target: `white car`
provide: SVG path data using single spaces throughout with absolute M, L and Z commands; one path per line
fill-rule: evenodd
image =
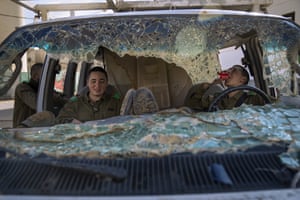
M 38 23 L 18 28 L 6 38 L 0 46 L 0 95 L 4 95 L 17 79 L 22 67 L 22 57 L 34 54 L 45 55 L 44 66 L 37 101 L 37 112 L 50 111 L 56 116 L 63 105 L 56 105 L 53 101 L 53 91 L 58 90 L 67 98 L 78 95 L 85 86 L 87 70 L 93 65 L 102 65 L 108 72 L 109 82 L 124 97 L 129 89 L 145 87 L 151 90 L 157 103 L 159 111 L 151 114 L 129 114 L 77 124 L 58 124 L 49 126 L 22 128 L 6 128 L 0 130 L 0 146 L 2 153 L 0 161 L 0 198 L 7 199 L 179 199 L 299 199 L 300 141 L 300 108 L 297 68 L 299 64 L 300 38 L 300 27 L 292 21 L 283 17 L 256 13 L 215 10 L 170 10 L 168 11 L 147 11 L 111 14 L 58 20 Z M 218 73 L 234 64 L 244 65 L 251 75 L 250 85 L 224 90 L 210 106 L 208 111 L 192 112 L 185 107 L 185 102 L 200 83 L 214 81 Z M 265 105 L 257 106 L 244 104 L 229 110 L 218 110 L 218 102 L 233 90 L 242 90 L 256 93 L 265 99 Z M 272 103 L 270 98 L 278 100 Z

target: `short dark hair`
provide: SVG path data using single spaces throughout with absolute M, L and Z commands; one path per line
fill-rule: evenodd
M 248 85 L 248 83 L 250 79 L 249 73 L 248 72 L 245 67 L 244 67 L 240 65 L 234 65 L 232 68 L 240 69 L 238 70 L 241 71 L 242 76 L 246 78 L 245 86 L 247 83 Z
M 43 65 L 43 63 L 36 63 L 32 65 L 31 68 L 30 73 L 31 77 L 38 72 L 38 70 L 42 69 Z
M 90 75 L 92 72 L 100 72 L 104 74 L 107 80 L 108 80 L 108 76 L 106 71 L 103 67 L 97 66 L 95 66 L 90 69 L 89 70 L 87 76 L 88 79 Z

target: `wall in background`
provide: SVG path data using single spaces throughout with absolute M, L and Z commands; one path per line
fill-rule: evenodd
M 0 3 L 0 24 L 1 28 L 0 35 L 0 41 L 2 41 L 17 27 L 23 24 L 23 16 L 22 7 L 16 4 L 9 0 L 1 0 Z
M 295 22 L 300 25 L 300 1 L 298 0 L 273 0 L 273 4 L 267 8 L 268 13 L 272 14 L 281 15 L 287 15 L 293 17 Z

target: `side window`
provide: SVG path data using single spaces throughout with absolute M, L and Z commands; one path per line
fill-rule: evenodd
M 75 92 L 75 76 L 77 65 L 77 63 L 75 62 L 70 62 L 69 59 L 65 58 L 63 58 L 59 60 L 59 66 L 60 68 L 59 73 L 56 74 L 55 79 L 54 87 L 55 91 L 59 92 L 65 96 L 67 98 L 69 98 L 73 96 Z
M 242 59 L 244 56 L 244 55 L 241 48 L 240 47 L 236 49 L 235 47 L 227 47 L 229 48 L 220 49 L 219 52 L 219 59 L 221 66 L 222 70 L 224 70 L 231 67 L 233 65 L 237 64 L 242 65 Z
M 86 85 L 87 79 L 87 75 L 88 71 L 93 64 L 93 63 L 83 61 L 78 64 L 78 67 L 76 73 L 76 81 L 75 85 L 77 90 L 76 94 L 78 95 L 82 95 L 86 93 L 88 91 Z
M 62 93 L 64 92 L 64 85 L 66 73 L 66 68 L 64 63 L 59 63 L 61 70 L 56 74 L 55 79 L 54 87 L 55 91 Z

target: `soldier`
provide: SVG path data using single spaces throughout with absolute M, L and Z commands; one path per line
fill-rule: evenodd
M 107 92 L 108 80 L 107 72 L 101 67 L 96 66 L 91 69 L 88 73 L 88 78 L 87 83 L 89 91 L 84 95 L 73 97 L 65 105 L 61 110 L 58 115 L 56 119 L 56 123 L 79 123 L 92 120 L 97 120 L 119 115 L 120 111 L 121 102 L 120 95 L 117 93 L 110 94 L 112 93 Z
M 235 65 L 225 71 L 228 73 L 228 78 L 224 82 L 220 79 L 213 80 L 213 83 L 205 83 L 201 84 L 199 88 L 190 95 L 190 98 L 186 99 L 185 105 L 197 111 L 206 111 L 213 100 L 218 95 L 224 90 L 228 87 L 235 87 L 245 85 L 247 85 L 249 81 L 249 75 L 246 69 L 239 65 Z M 220 102 L 219 107 L 221 109 L 231 109 L 236 106 L 236 105 L 239 100 L 243 96 L 244 92 L 240 90 L 229 93 L 228 97 L 225 98 Z M 258 105 L 265 105 L 263 100 L 259 95 L 249 93 L 247 97 L 243 102 L 247 104 Z
M 23 82 L 18 85 L 17 86 L 15 92 L 14 112 L 13 113 L 13 127 L 16 127 L 20 125 L 22 121 L 36 112 L 37 98 L 39 83 L 43 65 L 42 63 L 35 63 L 31 68 L 30 77 L 31 75 L 29 82 Z

